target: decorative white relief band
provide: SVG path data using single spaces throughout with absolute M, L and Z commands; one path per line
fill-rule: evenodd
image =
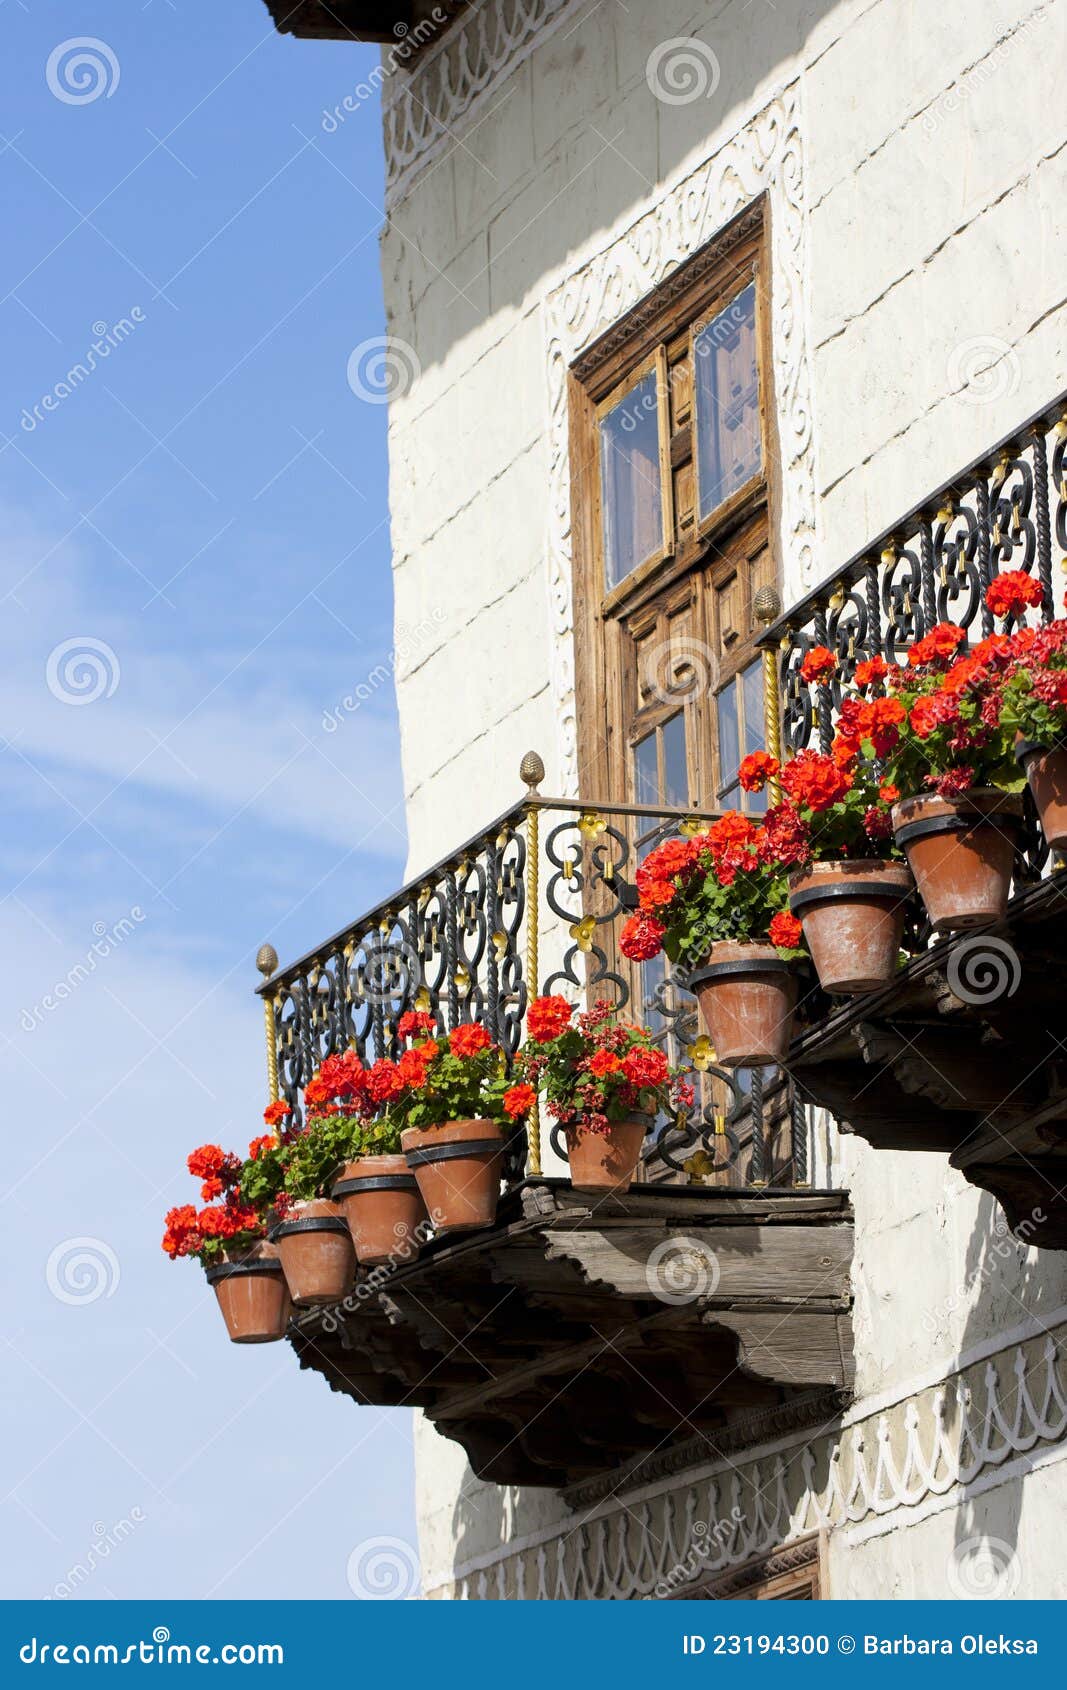
M 400 199 L 411 175 L 428 165 L 439 148 L 450 143 L 453 129 L 462 120 L 471 119 L 480 100 L 542 40 L 578 0 L 478 0 L 453 23 L 436 48 L 429 49 L 410 73 L 386 78 L 383 84 L 383 118 L 386 165 L 386 199 L 389 206 Z
M 774 403 L 781 448 L 781 519 L 775 552 L 786 594 L 797 595 L 813 583 L 815 554 L 815 475 L 810 362 L 805 301 L 807 246 L 799 84 L 793 83 L 700 165 L 665 189 L 658 201 L 597 254 L 587 259 L 549 292 L 545 305 L 549 391 L 550 463 L 548 561 L 553 641 L 553 690 L 559 731 L 557 784 L 563 795 L 577 796 L 577 731 L 574 682 L 570 489 L 567 371 L 577 356 L 765 192 L 768 196 L 772 242 L 771 321 Z
M 712 1464 L 685 1479 L 653 1484 L 609 1502 L 439 1579 L 437 1587 L 458 1599 L 637 1599 L 666 1593 L 761 1556 L 817 1530 L 876 1524 L 893 1513 L 945 1498 L 948 1507 L 961 1487 L 995 1482 L 996 1476 L 1067 1453 L 1067 1391 L 1062 1371 L 1062 1344 L 1067 1332 L 1067 1311 L 1058 1310 L 1058 1325 L 990 1355 L 983 1355 L 944 1380 L 867 1415 L 860 1404 L 843 1426 L 817 1434 L 808 1432 L 744 1456 Z

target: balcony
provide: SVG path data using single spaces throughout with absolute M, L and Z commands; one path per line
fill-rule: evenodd
M 841 1127 L 881 1149 L 947 1155 L 971 1183 L 997 1196 L 1017 1237 L 1031 1244 L 1067 1249 L 1067 1069 L 1061 1028 L 1067 931 L 1067 888 L 1042 838 L 1029 793 L 1006 920 L 935 942 L 920 924 L 911 933 L 912 959 L 887 988 L 852 1000 L 815 1000 L 790 1053 L 789 1073 L 799 1095 L 833 1113 Z M 950 619 L 982 639 L 996 630 L 983 596 L 992 577 L 1006 570 L 1024 570 L 1041 584 L 1040 621 L 1055 615 L 1052 537 L 1060 554 L 1067 549 L 1067 399 L 1059 399 L 918 505 L 767 630 L 763 647 L 777 656 L 781 738 L 788 755 L 809 746 L 828 751 L 842 689 L 858 661 L 878 654 L 898 664 L 933 624 Z M 805 652 L 824 644 L 838 656 L 834 685 L 809 686 L 801 672 Z
M 781 1072 L 738 1074 L 717 1067 L 683 983 L 670 977 L 641 980 L 639 1015 L 692 1071 L 698 1095 L 688 1118 L 663 1122 L 646 1144 L 638 1182 L 623 1197 L 581 1197 L 566 1178 L 566 1148 L 536 1120 L 508 1146 L 504 1194 L 492 1230 L 433 1238 L 410 1263 L 361 1271 L 344 1303 L 297 1314 L 288 1331 L 301 1364 L 359 1403 L 420 1406 L 441 1432 L 462 1444 L 478 1476 L 500 1483 L 566 1486 L 686 1437 L 714 1441 L 755 1411 L 826 1420 L 848 1400 L 852 1379 L 849 1276 L 854 1232 L 847 1193 L 832 1189 L 812 1118 Z M 508 1053 L 519 1047 L 530 988 L 631 1003 L 631 983 L 616 951 L 615 928 L 637 899 L 631 882 L 639 854 L 665 833 L 701 829 L 713 816 L 554 800 L 539 794 L 540 758 L 522 761 L 528 795 L 416 881 L 286 969 L 261 952 L 271 1082 L 301 1119 L 302 1088 L 326 1055 L 354 1046 L 366 1060 L 395 1049 L 397 1020 L 409 1008 L 433 1008 L 445 1028 L 478 1019 Z

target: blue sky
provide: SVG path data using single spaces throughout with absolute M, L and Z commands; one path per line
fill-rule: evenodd
M 331 135 L 320 124 L 376 60 L 375 48 L 277 38 L 261 0 L 152 0 L 123 8 L 69 0 L 12 0 L 4 9 L 2 188 L 5 203 L 0 314 L 5 369 L 0 480 L 2 862 L 0 1040 L 7 1108 L 3 1596 L 47 1596 L 128 1520 L 77 1593 L 85 1597 L 349 1597 L 349 1554 L 379 1536 L 414 1544 L 410 1415 L 358 1408 L 297 1367 L 288 1346 L 231 1348 L 198 1269 L 159 1252 L 163 1210 L 193 1195 L 183 1156 L 204 1139 L 241 1147 L 257 1128 L 266 1086 L 253 956 L 263 940 L 294 956 L 387 893 L 403 877 L 404 839 L 394 700 L 386 685 L 329 733 L 323 720 L 392 650 L 384 405 L 356 396 L 347 375 L 352 352 L 385 333 L 378 266 L 382 170 L 377 102 L 362 105 Z

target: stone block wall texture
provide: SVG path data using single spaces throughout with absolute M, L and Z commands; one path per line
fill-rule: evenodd
M 589 6 L 582 0 L 484 0 L 408 73 L 388 77 L 383 91 L 390 209 L 381 244 L 389 334 L 405 344 L 415 376 L 390 406 L 390 482 L 397 627 L 426 629 L 397 674 L 413 873 L 518 797 L 517 761 L 529 746 L 544 754 L 550 791 L 569 781 L 574 727 L 568 637 L 566 419 L 560 408 L 560 370 L 575 353 L 760 191 L 768 193 L 774 254 L 772 283 L 775 399 L 783 441 L 783 510 L 775 541 L 788 602 L 1019 422 L 1067 389 L 1067 106 L 1060 96 L 1067 37 L 1067 7 L 1010 0 L 780 0 L 771 8 L 730 0 L 658 0 L 654 7 Z M 860 1401 L 893 1391 L 1030 1317 L 1044 1318 L 1067 1303 L 1067 1261 L 1005 1240 L 998 1207 L 951 1174 L 943 1157 L 894 1157 L 842 1140 L 839 1172 L 853 1192 L 858 1228 L 855 1282 Z M 453 1569 L 570 1518 L 552 1493 L 504 1493 L 473 1481 L 457 1448 L 418 1428 L 424 1560 L 438 1594 L 449 1594 Z M 947 1527 L 920 1523 L 829 1559 L 834 1594 L 908 1594 Z M 1050 1532 L 1055 1515 L 1039 1472 L 1022 1478 L 1014 1531 Z M 668 43 L 682 44 L 694 81 L 652 89 Z M 1031 1541 L 1022 1556 L 1024 1581 L 1041 1556 Z

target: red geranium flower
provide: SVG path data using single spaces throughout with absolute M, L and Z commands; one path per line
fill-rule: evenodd
M 959 797 L 973 786 L 974 772 L 969 766 L 950 770 L 939 776 L 935 774 L 927 775 L 925 781 L 939 796 L 946 798 Z
M 449 1045 L 452 1055 L 461 1058 L 470 1058 L 489 1048 L 492 1039 L 485 1027 L 477 1023 L 459 1025 L 449 1035 Z
M 666 928 L 653 916 L 645 914 L 632 915 L 624 924 L 620 932 L 619 947 L 623 955 L 633 961 L 647 961 L 657 956 L 662 948 L 662 941 Z M 532 1038 L 540 1036 L 530 1029 Z
M 996 616 L 1005 617 L 1018 615 L 1029 606 L 1037 606 L 1042 602 L 1043 592 L 1040 582 L 1021 570 L 1011 570 L 1003 573 L 992 580 L 986 590 L 985 598 L 988 609 Z
M 859 688 L 863 689 L 885 678 L 888 672 L 888 663 L 880 655 L 856 664 L 854 675 L 855 683 Z
M 806 863 L 810 854 L 810 837 L 808 827 L 792 804 L 783 803 L 772 808 L 766 813 L 761 831 L 760 854 L 764 865 L 784 868 L 793 868 Z
M 788 912 L 783 911 L 776 914 L 770 922 L 768 932 L 771 943 L 777 947 L 785 949 L 794 949 L 799 946 L 802 938 L 802 925 L 799 919 Z
M 885 757 L 893 750 L 899 739 L 899 726 L 906 718 L 905 706 L 898 698 L 882 697 L 869 701 L 863 705 L 859 714 L 860 738 L 870 738 L 875 756 Z
M 510 1088 L 503 1094 L 502 1105 L 505 1113 L 515 1120 L 525 1117 L 533 1107 L 536 1095 L 532 1085 L 521 1083 Z
M 651 1049 L 641 1046 L 634 1046 L 622 1060 L 622 1071 L 628 1081 L 639 1089 L 658 1087 L 666 1082 L 670 1070 L 667 1055 L 661 1049 Z
M 187 1159 L 188 1172 L 196 1178 L 204 1179 L 218 1177 L 226 1162 L 226 1155 L 220 1146 L 207 1144 L 200 1147 L 190 1153 Z
M 268 1126 L 277 1127 L 292 1114 L 291 1104 L 282 1099 L 278 1099 L 267 1106 L 263 1113 L 263 1120 Z
M 397 1036 L 402 1040 L 420 1034 L 432 1034 L 435 1027 L 435 1017 L 427 1012 L 418 1010 L 412 1010 L 404 1013 L 397 1022 Z
M 399 1076 L 396 1064 L 385 1058 L 379 1058 L 367 1073 L 367 1090 L 370 1097 L 375 1103 L 389 1102 L 397 1097 L 403 1089 L 403 1083 Z
M 885 803 L 890 805 L 896 803 L 900 797 L 900 791 L 898 787 L 891 783 L 886 782 L 879 786 L 879 796 Z
M 800 670 L 803 679 L 810 683 L 824 682 L 835 672 L 837 665 L 835 654 L 825 646 L 815 645 L 806 655 L 801 663 Z
M 403 1053 L 396 1064 L 397 1077 L 403 1086 L 418 1089 L 426 1085 L 428 1061 L 425 1054 L 417 1050 L 410 1050 Z
M 965 631 L 955 624 L 943 622 L 935 625 L 925 637 L 910 648 L 908 654 L 908 664 L 913 667 L 936 661 L 950 660 L 957 649 L 966 639 Z
M 869 838 L 875 841 L 880 841 L 889 838 L 893 831 L 891 818 L 888 811 L 876 805 L 872 805 L 865 811 L 863 821 L 864 829 Z
M 807 749 L 784 765 L 781 776 L 781 785 L 791 800 L 816 812 L 826 810 L 845 796 L 852 786 L 851 775 L 837 766 L 832 758 Z
M 773 779 L 779 773 L 780 765 L 778 760 L 764 751 L 757 750 L 746 756 L 741 763 L 739 771 L 739 780 L 743 790 L 754 793 L 762 791 L 769 779 Z
M 615 1053 L 606 1049 L 601 1049 L 596 1051 L 589 1061 L 588 1068 L 590 1073 L 599 1078 L 616 1071 L 622 1066 L 619 1056 Z
M 527 1032 L 529 1037 L 539 1043 L 550 1043 L 567 1030 L 571 1023 L 572 1006 L 560 995 L 548 995 L 535 998 L 530 1005 L 527 1014 Z
M 274 1147 L 276 1141 L 272 1135 L 268 1134 L 253 1139 L 249 1145 L 249 1159 L 255 1161 L 262 1155 Z

